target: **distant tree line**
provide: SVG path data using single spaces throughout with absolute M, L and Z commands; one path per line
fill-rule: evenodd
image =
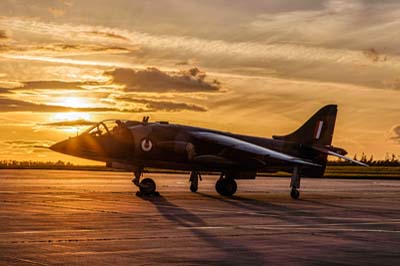
M 59 160 L 55 162 L 49 161 L 46 162 L 42 161 L 27 161 L 7 160 L 0 160 L 0 169 L 77 169 L 75 170 L 84 169 L 93 170 L 105 168 L 105 166 L 91 166 L 77 165 L 70 162 L 66 162 Z

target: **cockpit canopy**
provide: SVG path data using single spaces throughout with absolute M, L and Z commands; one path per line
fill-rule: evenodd
M 112 119 L 107 119 L 109 120 L 104 120 L 91 127 L 81 134 L 89 134 L 94 136 L 113 135 L 114 135 L 121 129 L 127 128 L 138 125 L 143 123 L 136 121 L 126 120 Z

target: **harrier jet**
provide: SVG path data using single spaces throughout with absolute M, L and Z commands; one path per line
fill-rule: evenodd
M 326 167 L 328 155 L 339 157 L 357 164 L 366 166 L 365 164 L 344 156 L 347 152 L 343 149 L 331 146 L 337 111 L 337 105 L 328 105 L 322 108 L 298 129 L 292 133 L 285 136 L 275 136 L 268 138 L 249 136 L 190 126 L 160 122 L 149 122 L 147 116 L 141 121 L 107 120 L 100 122 L 81 134 L 55 144 L 49 149 L 62 153 L 88 159 L 106 162 L 108 166 L 129 169 L 135 174 L 132 181 L 139 189 L 138 194 L 147 195 L 156 193 L 156 183 L 150 178 L 141 179 L 144 168 L 157 168 L 190 171 L 190 190 L 195 193 L 198 189 L 198 184 L 202 172 L 217 172 L 221 174 L 215 185 L 216 191 L 223 196 L 232 196 L 237 190 L 236 179 L 255 179 L 258 173 L 270 173 L 280 171 L 292 173 L 290 185 L 291 189 L 290 195 L 294 199 L 299 199 L 300 177 L 322 177 Z

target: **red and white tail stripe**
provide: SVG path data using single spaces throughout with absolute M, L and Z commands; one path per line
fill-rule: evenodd
M 318 140 L 319 139 L 321 135 L 322 129 L 324 122 L 321 120 L 317 122 L 314 132 L 314 139 Z

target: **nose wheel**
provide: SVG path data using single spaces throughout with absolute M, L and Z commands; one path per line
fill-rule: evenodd
M 146 178 L 142 180 L 139 185 L 139 191 L 143 194 L 151 194 L 156 192 L 156 184 L 154 180 L 150 178 Z
M 143 170 L 142 168 L 138 168 L 134 173 L 135 178 L 133 180 L 132 178 L 132 183 L 138 187 L 140 189 L 136 193 L 137 196 L 159 196 L 159 192 L 156 191 L 156 184 L 154 180 L 150 178 L 144 178 L 144 179 L 140 181 L 141 175 L 142 177 Z

